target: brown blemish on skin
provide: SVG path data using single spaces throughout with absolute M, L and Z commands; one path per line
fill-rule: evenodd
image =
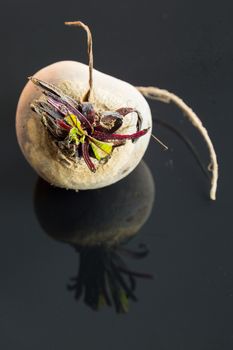
M 129 170 L 128 166 L 127 168 L 126 168 L 122 171 L 122 175 L 128 172 Z

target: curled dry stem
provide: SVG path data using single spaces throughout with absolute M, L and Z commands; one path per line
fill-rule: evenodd
M 208 169 L 212 174 L 211 179 L 210 198 L 215 201 L 216 197 L 217 186 L 218 176 L 218 165 L 216 153 L 212 142 L 210 138 L 206 129 L 199 118 L 189 106 L 180 98 L 174 94 L 166 90 L 155 87 L 149 86 L 151 87 L 136 87 L 145 97 L 167 103 L 173 103 L 180 109 L 181 109 L 184 114 L 193 125 L 200 133 L 205 141 L 209 151 L 210 159 L 210 163 Z
M 93 48 L 92 35 L 90 30 L 88 26 L 82 22 L 80 21 L 73 21 L 71 22 L 65 22 L 65 25 L 72 26 L 77 26 L 82 28 L 86 31 L 87 35 L 87 40 L 88 56 L 89 74 L 89 89 L 83 99 L 83 101 L 88 101 L 92 92 L 93 86 Z

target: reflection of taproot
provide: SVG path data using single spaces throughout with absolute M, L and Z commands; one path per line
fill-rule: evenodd
M 120 182 L 108 187 L 97 190 L 75 192 L 57 188 L 51 186 L 42 180 L 38 180 L 35 191 L 35 211 L 38 219 L 42 227 L 46 233 L 56 239 L 79 245 L 95 245 L 99 243 L 113 244 L 118 243 L 136 234 L 149 217 L 152 207 L 154 196 L 154 182 L 150 170 L 144 162 L 141 162 L 134 172 Z

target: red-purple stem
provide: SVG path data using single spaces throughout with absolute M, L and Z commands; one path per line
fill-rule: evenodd
M 148 127 L 148 129 L 144 129 L 132 134 L 109 134 L 97 131 L 94 132 L 93 137 L 95 137 L 100 140 L 114 140 L 131 139 L 136 139 L 146 134 L 149 129 Z
M 63 121 L 64 120 L 59 119 L 58 118 L 56 122 L 61 128 L 65 129 L 69 131 L 71 128 L 71 126 L 70 126 Z
M 89 154 L 89 143 L 88 139 L 83 143 L 82 144 L 82 153 L 84 160 L 86 163 L 89 169 L 93 172 L 97 171 L 96 170 L 94 163 L 91 160 Z
M 80 121 L 83 124 L 92 131 L 93 131 L 93 127 L 89 121 L 81 112 L 66 101 L 57 96 L 56 95 L 52 96 L 52 93 L 47 93 L 46 91 L 46 95 L 49 96 L 48 101 L 49 103 L 53 105 L 53 107 L 57 109 L 58 111 L 64 115 L 64 114 L 61 109 L 61 105 L 63 105 L 67 108 L 69 112 L 74 114 Z

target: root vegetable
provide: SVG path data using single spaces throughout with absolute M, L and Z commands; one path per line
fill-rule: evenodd
M 20 97 L 17 109 L 16 122 L 17 138 L 23 153 L 30 164 L 43 179 L 56 186 L 76 190 L 94 189 L 104 187 L 118 181 L 130 173 L 138 164 L 142 158 L 149 143 L 152 124 L 150 109 L 145 99 L 136 88 L 125 82 L 92 69 L 93 63 L 91 34 L 87 26 L 80 22 L 76 22 L 87 31 L 88 39 L 89 67 L 78 62 L 68 61 L 58 62 L 44 68 L 35 74 L 25 87 Z M 93 106 L 94 119 L 88 114 Z M 92 107 L 86 111 L 87 101 Z
M 173 102 L 199 131 L 206 143 L 210 156 L 210 164 L 208 168 L 212 176 L 211 181 L 210 198 L 215 201 L 216 197 L 218 174 L 218 163 L 214 147 L 206 129 L 193 111 L 181 98 L 170 92 L 154 87 L 135 87 L 125 82 L 97 71 L 93 69 L 92 37 L 89 28 L 81 22 L 65 22 L 66 25 L 82 27 L 87 33 L 89 66 L 77 62 L 69 61 L 58 62 L 44 68 L 37 72 L 26 85 L 19 100 L 16 117 L 16 128 L 18 141 L 23 153 L 30 164 L 42 178 L 51 184 L 60 187 L 77 190 L 93 189 L 100 188 L 113 184 L 126 176 L 137 166 L 146 151 L 151 135 L 156 139 L 151 133 L 152 123 L 150 108 L 143 96 L 161 101 L 166 103 Z

